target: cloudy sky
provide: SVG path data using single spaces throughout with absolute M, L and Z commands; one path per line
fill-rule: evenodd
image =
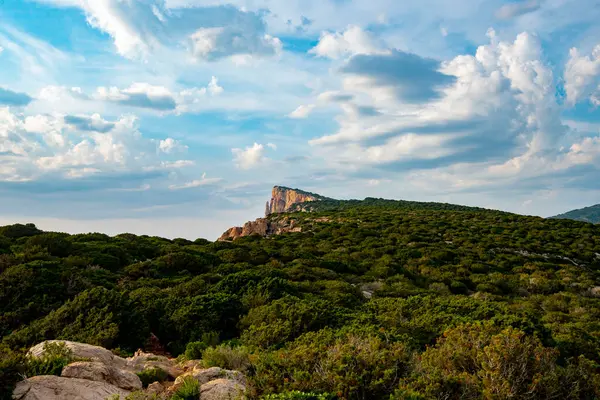
M 468 204 L 545 217 L 600 202 L 600 3 L 595 0 L 528 0 L 513 2 L 493 0 L 427 0 L 402 2 L 393 0 L 207 0 L 0 0 L 0 223 L 35 222 L 40 228 L 73 232 L 98 231 L 114 234 L 125 231 L 163 236 L 214 239 L 228 227 L 261 215 L 273 184 L 297 187 L 338 198 L 380 197 Z

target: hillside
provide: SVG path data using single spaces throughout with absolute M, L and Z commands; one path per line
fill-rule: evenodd
M 552 217 L 556 219 L 568 219 L 599 224 L 600 222 L 600 204 L 580 209 L 569 211 L 569 212 Z
M 247 375 L 249 399 L 539 399 L 557 398 L 591 399 L 600 397 L 600 226 L 576 221 L 538 218 L 452 205 L 367 199 L 363 201 L 324 200 L 302 204 L 303 211 L 272 215 L 266 220 L 291 224 L 298 230 L 273 235 L 240 237 L 233 242 L 160 238 L 127 234 L 110 237 L 98 233 L 74 235 L 42 232 L 29 225 L 0 228 L 0 393 L 6 393 L 28 368 L 20 350 L 48 339 L 66 339 L 115 349 L 126 356 L 140 348 L 159 347 L 173 356 L 200 355 L 208 365 L 241 370 Z M 294 391 L 322 393 L 320 397 L 299 394 L 273 395 Z

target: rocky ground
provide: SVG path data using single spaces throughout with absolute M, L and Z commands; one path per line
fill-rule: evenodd
M 182 363 L 168 357 L 137 351 L 133 357 L 123 358 L 115 355 L 110 351 L 101 347 L 76 342 L 63 341 L 72 352 L 74 357 L 86 360 L 71 363 L 63 369 L 61 376 L 34 376 L 19 382 L 13 393 L 14 400 L 102 400 L 119 398 L 123 400 L 135 392 L 135 400 L 150 399 L 160 400 L 170 398 L 187 377 L 191 377 L 200 383 L 200 400 L 234 400 L 245 399 L 246 379 L 240 372 L 225 370 L 216 367 L 203 368 L 200 360 L 187 361 Z M 147 388 L 143 388 L 141 380 L 136 374 L 155 367 L 162 369 L 168 376 L 167 381 L 151 383 Z M 39 357 L 44 354 L 45 342 L 32 347 L 28 353 L 33 357 Z

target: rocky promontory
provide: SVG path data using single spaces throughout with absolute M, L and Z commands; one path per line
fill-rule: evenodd
M 272 195 L 271 200 L 267 202 L 265 215 L 268 216 L 273 214 L 289 212 L 294 205 L 301 203 L 324 200 L 328 199 L 323 196 L 298 189 L 293 189 L 276 185 L 272 190 Z
M 270 201 L 266 205 L 265 218 L 259 218 L 254 221 L 250 221 L 246 223 L 241 227 L 234 227 L 227 230 L 218 240 L 221 241 L 231 241 L 246 236 L 257 235 L 265 237 L 291 232 L 301 232 L 301 227 L 297 225 L 295 219 L 285 218 L 271 218 L 271 215 L 289 212 L 296 209 L 297 204 L 307 203 L 317 201 L 328 200 L 328 198 L 317 194 L 304 191 L 299 189 L 295 189 L 279 186 L 275 186 L 272 190 L 272 196 Z

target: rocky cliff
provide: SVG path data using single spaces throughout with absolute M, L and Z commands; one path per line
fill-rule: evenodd
M 307 192 L 297 189 L 293 189 L 279 186 L 275 186 L 272 191 L 271 201 L 267 202 L 265 215 L 269 216 L 270 214 L 283 213 L 290 211 L 291 207 L 296 204 L 313 201 L 325 200 L 327 198 L 314 193 Z
M 329 198 L 317 194 L 295 189 L 279 186 L 275 186 L 272 191 L 271 199 L 266 205 L 266 218 L 260 218 L 254 221 L 249 221 L 242 227 L 233 227 L 226 231 L 218 240 L 221 241 L 229 241 L 239 239 L 237 238 L 253 235 L 258 235 L 265 237 L 290 232 L 301 232 L 301 227 L 297 226 L 295 220 L 286 217 L 274 219 L 268 217 L 274 214 L 289 212 L 295 205 L 307 202 L 326 200 Z

